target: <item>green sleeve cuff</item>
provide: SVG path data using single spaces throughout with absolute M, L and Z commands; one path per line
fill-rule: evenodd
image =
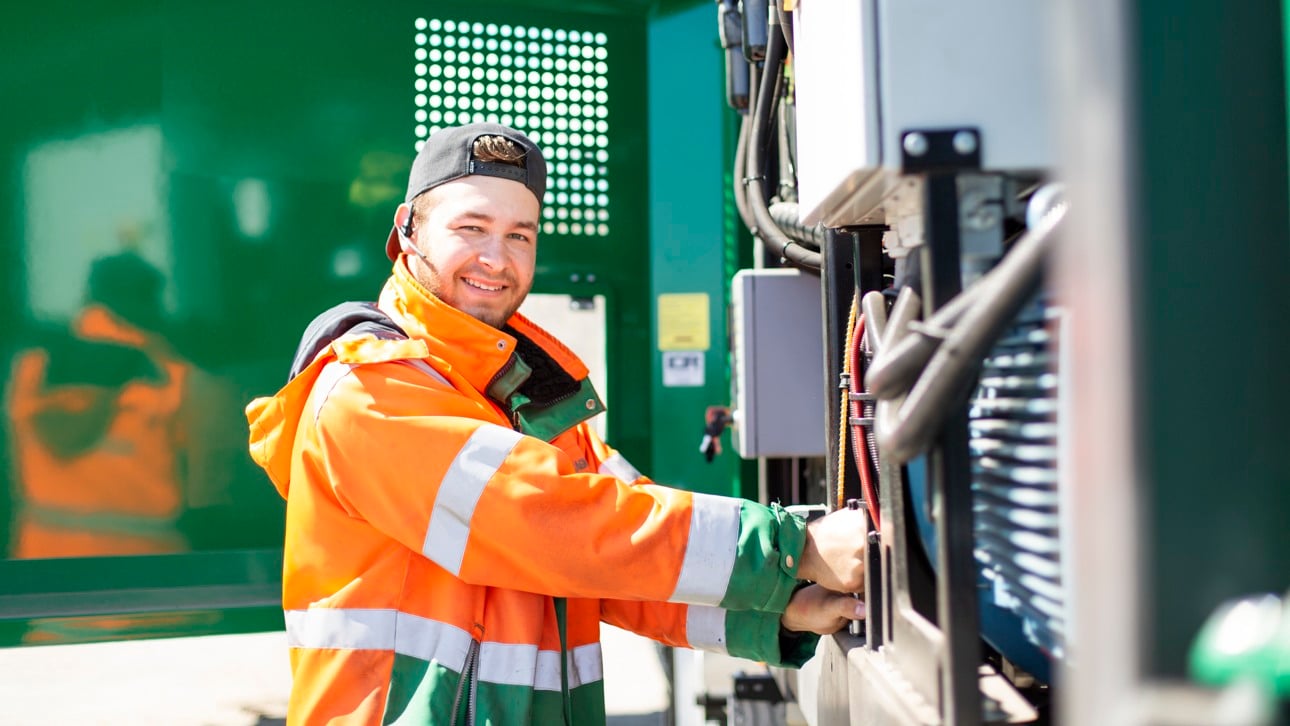
M 743 502 L 740 512 L 740 531 L 735 562 L 726 593 L 720 605 L 729 611 L 754 610 L 778 614 L 783 612 L 797 582 L 797 572 L 805 542 L 805 522 L 776 504 L 768 507 L 751 502 Z
M 814 634 L 785 631 L 780 627 L 780 614 L 754 611 L 727 611 L 726 619 L 727 652 L 733 656 L 764 662 L 773 666 L 798 668 L 814 655 L 819 636 Z

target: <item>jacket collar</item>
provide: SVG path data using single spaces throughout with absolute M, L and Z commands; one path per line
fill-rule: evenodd
M 444 303 L 418 282 L 408 268 L 406 255 L 401 255 L 394 264 L 392 274 L 381 294 L 379 307 L 394 319 L 410 338 L 424 341 L 430 353 L 468 381 L 478 391 L 484 392 L 515 354 L 517 343 L 516 338 Z M 508 326 L 536 343 L 562 368 L 576 380 L 583 380 L 588 374 L 585 365 L 555 338 L 521 315 L 515 313 L 508 322 Z

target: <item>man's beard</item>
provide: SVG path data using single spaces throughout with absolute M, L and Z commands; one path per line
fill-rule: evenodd
M 428 291 L 450 306 L 496 329 L 502 329 L 527 296 L 528 290 L 523 290 L 517 297 L 517 301 L 513 306 L 498 312 L 493 308 L 478 306 L 456 304 L 442 296 L 442 276 L 436 267 L 426 259 L 422 258 L 420 262 L 426 267 L 427 272 L 426 279 L 422 281 Z M 512 276 L 507 275 L 502 283 L 512 290 L 518 290 L 518 284 Z M 478 275 L 487 279 L 488 275 Z M 460 285 L 467 285 L 463 280 Z

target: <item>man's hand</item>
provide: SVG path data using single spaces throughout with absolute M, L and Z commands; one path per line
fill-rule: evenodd
M 806 531 L 806 540 L 797 574 L 800 579 L 810 580 L 836 592 L 860 592 L 863 588 L 864 576 L 866 533 L 866 521 L 864 512 L 857 509 L 840 509 L 808 524 Z
M 866 612 L 865 603 L 850 595 L 832 592 L 818 585 L 811 585 L 796 591 L 791 598 L 781 618 L 781 625 L 787 630 L 801 632 L 811 632 L 822 635 L 834 633 L 840 630 L 851 620 L 864 619 Z

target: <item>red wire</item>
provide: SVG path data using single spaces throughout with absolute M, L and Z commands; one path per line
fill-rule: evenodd
M 856 459 L 855 463 L 860 476 L 867 508 L 875 529 L 880 529 L 881 524 L 879 507 L 869 463 L 868 442 L 861 425 L 852 424 L 851 429 L 852 448 Z M 863 392 L 862 374 L 858 365 L 860 358 L 859 353 L 865 330 L 865 319 L 862 313 L 858 320 L 850 349 L 848 353 L 849 359 L 848 368 L 851 372 L 850 393 Z M 849 412 L 851 418 L 860 418 L 863 414 L 860 401 L 850 401 Z

